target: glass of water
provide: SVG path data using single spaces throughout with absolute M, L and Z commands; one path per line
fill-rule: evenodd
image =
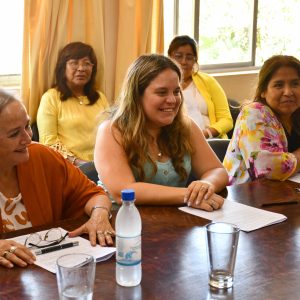
M 92 300 L 93 294 L 95 275 L 95 261 L 93 256 L 87 254 L 77 253 L 75 254 L 69 254 L 61 256 L 57 260 L 57 274 L 56 272 L 58 286 L 59 298 L 61 300 L 73 299 L 74 300 Z
M 206 225 L 206 235 L 207 247 L 209 270 L 209 285 L 216 288 L 224 289 L 232 287 L 233 283 L 235 263 L 240 229 L 235 225 L 227 223 L 218 222 L 214 222 Z

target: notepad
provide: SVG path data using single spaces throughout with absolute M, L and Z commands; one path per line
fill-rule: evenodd
M 292 176 L 287 179 L 294 182 L 300 183 L 300 173 L 297 173 Z
M 221 209 L 210 212 L 205 211 L 188 207 L 180 207 L 179 209 L 184 212 L 200 217 L 217 222 L 225 222 L 234 224 L 239 227 L 242 231 L 249 232 L 267 226 L 285 221 L 287 218 L 285 215 L 277 213 L 271 212 L 261 209 L 249 206 L 226 199 L 222 208 Z
M 67 237 L 63 243 L 67 243 L 79 241 L 79 245 L 74 247 L 59 250 L 59 251 L 52 252 L 36 256 L 35 264 L 53 273 L 56 273 L 56 262 L 59 257 L 66 254 L 79 253 L 84 253 L 89 254 L 93 256 L 97 262 L 103 261 L 108 259 L 115 253 L 116 247 L 101 247 L 98 243 L 95 247 L 91 246 L 90 241 L 80 237 L 71 238 Z M 19 243 L 24 244 L 25 240 L 28 236 L 28 235 L 19 236 L 11 239 Z M 39 234 L 44 235 L 48 230 L 40 231 Z M 60 227 L 62 234 L 65 234 L 67 231 L 61 228 Z M 32 249 L 33 253 L 36 249 Z

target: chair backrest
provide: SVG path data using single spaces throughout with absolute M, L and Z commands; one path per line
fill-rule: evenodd
M 31 124 L 31 129 L 33 134 L 32 137 L 32 141 L 39 142 L 39 134 L 37 124 L 36 122 L 35 122 Z
M 228 99 L 228 102 L 230 111 L 233 121 L 233 128 L 228 132 L 227 133 L 228 138 L 230 139 L 232 136 L 234 129 L 236 121 L 237 118 L 240 112 L 240 103 L 235 100 L 231 99 Z
M 225 156 L 230 140 L 231 139 L 208 139 L 207 141 L 210 146 L 217 156 L 221 162 L 222 162 Z
M 79 166 L 79 168 L 89 179 L 97 184 L 98 180 L 98 174 L 95 168 L 94 162 L 92 161 L 88 162 L 87 162 Z

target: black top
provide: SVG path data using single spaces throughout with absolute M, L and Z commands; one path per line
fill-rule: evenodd
M 292 129 L 291 134 L 290 136 L 286 130 L 285 131 L 288 143 L 288 152 L 293 152 L 300 147 L 300 135 L 297 133 Z

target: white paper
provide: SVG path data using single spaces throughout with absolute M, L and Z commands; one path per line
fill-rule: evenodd
M 300 173 L 297 173 L 292 176 L 287 179 L 294 182 L 300 183 Z
M 115 252 L 116 248 L 114 247 L 101 247 L 98 243 L 95 247 L 91 246 L 90 241 L 80 237 L 76 237 L 72 238 L 67 237 L 61 244 L 78 241 L 80 245 L 72 247 L 40 255 L 36 255 L 36 259 L 35 264 L 53 273 L 56 273 L 56 262 L 59 257 L 66 254 L 79 253 L 85 253 L 93 256 L 97 262 L 109 259 Z M 19 243 L 24 244 L 25 240 L 28 236 L 28 235 L 19 236 L 11 239 Z M 44 231 L 38 232 L 42 237 L 48 230 Z M 63 235 L 68 231 L 60 228 Z M 34 253 L 37 249 L 32 249 L 30 250 Z
M 240 228 L 243 231 L 249 232 L 266 226 L 281 222 L 288 218 L 282 214 L 275 213 L 249 206 L 239 203 L 232 201 L 226 199 L 222 208 L 218 210 L 212 212 L 208 212 L 198 209 L 187 207 L 180 207 L 179 209 L 187 213 L 201 217 L 210 220 L 217 222 L 225 222 L 234 224 Z

